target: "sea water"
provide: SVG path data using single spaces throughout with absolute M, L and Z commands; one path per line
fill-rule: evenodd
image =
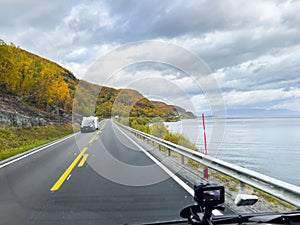
M 208 117 L 205 121 L 208 154 L 234 164 L 250 169 L 275 178 L 300 186 L 300 118 L 228 118 L 224 119 Z M 203 152 L 204 146 L 204 131 L 201 119 L 190 120 L 175 122 L 170 122 L 166 124 L 170 132 L 182 134 L 195 143 L 199 150 Z

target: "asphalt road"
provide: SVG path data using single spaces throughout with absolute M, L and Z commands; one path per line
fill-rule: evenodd
M 179 212 L 181 208 L 192 203 L 192 196 L 158 166 L 125 134 L 114 126 L 110 120 L 105 120 L 100 124 L 102 129 L 98 132 L 79 134 L 45 148 L 40 151 L 8 164 L 0 164 L 0 225 L 21 225 L 33 224 L 37 225 L 48 224 L 120 224 L 146 222 L 174 219 L 179 219 Z M 161 182 L 155 182 L 156 178 Z

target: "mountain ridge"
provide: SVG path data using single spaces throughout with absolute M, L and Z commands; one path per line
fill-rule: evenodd
M 84 80 L 80 80 L 69 70 L 52 61 L 17 47 L 13 44 L 8 45 L 4 41 L 0 40 L 0 86 L 1 102 L 2 106 L 0 110 L 0 124 L 4 125 L 25 126 L 29 126 L 52 123 L 71 123 L 71 116 L 75 108 L 78 115 L 84 116 L 93 114 L 100 117 L 107 118 L 113 116 L 146 117 L 161 117 L 165 118 L 184 117 L 194 117 L 193 114 L 178 106 L 174 106 L 161 102 L 151 101 L 135 90 L 131 89 L 117 89 L 90 83 Z M 36 116 L 38 122 L 34 122 L 33 116 Z M 8 105 L 11 100 L 11 106 Z

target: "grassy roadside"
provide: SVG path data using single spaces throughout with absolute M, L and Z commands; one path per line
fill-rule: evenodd
M 40 127 L 22 128 L 24 129 L 18 128 L 0 128 L 0 161 L 8 158 L 15 155 L 26 151 L 31 149 L 58 139 L 70 134 L 73 133 L 73 129 L 71 125 L 53 125 L 49 126 Z

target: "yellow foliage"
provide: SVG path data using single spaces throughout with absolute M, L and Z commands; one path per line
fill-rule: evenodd
M 12 94 L 18 96 L 28 103 L 46 110 L 52 110 L 56 108 L 63 109 L 70 112 L 71 108 L 71 100 L 78 81 L 76 79 L 69 71 L 50 61 L 23 50 L 13 45 L 7 45 L 1 39 L 0 44 L 0 89 L 1 93 Z M 68 73 L 69 77 L 66 76 Z
M 147 117 L 152 118 L 159 117 L 167 119 L 177 118 L 179 108 L 174 106 L 159 102 L 150 101 L 137 91 L 129 89 L 121 89 L 117 90 L 112 88 L 100 86 L 83 81 L 78 81 L 71 72 L 55 63 L 28 52 L 19 48 L 14 45 L 7 45 L 0 39 L 0 93 L 12 94 L 19 97 L 25 102 L 34 105 L 43 110 L 54 111 L 58 108 L 63 110 L 69 113 L 74 112 L 79 115 L 96 115 L 100 117 L 107 118 L 112 116 L 137 117 Z M 73 102 L 76 90 L 78 94 Z M 181 114 L 186 111 L 180 109 Z

